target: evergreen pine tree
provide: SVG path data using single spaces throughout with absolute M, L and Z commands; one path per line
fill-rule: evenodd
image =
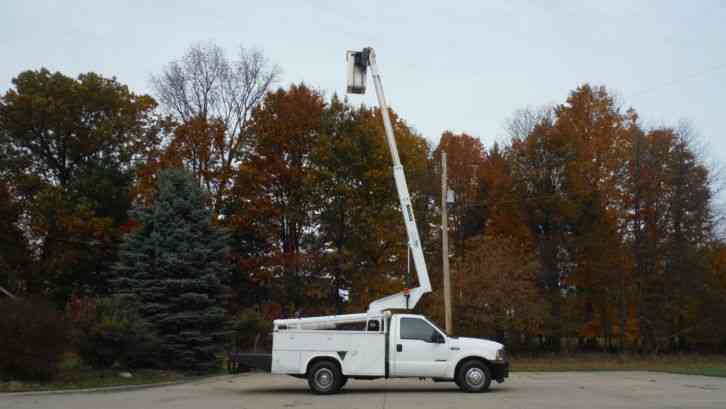
M 212 223 L 211 212 L 206 206 L 206 195 L 191 175 L 179 168 L 160 172 L 157 197 L 153 207 L 135 211 L 134 216 L 140 224 L 139 228 L 127 235 L 120 249 L 119 261 L 115 267 L 117 277 L 115 283 L 120 293 L 137 297 L 141 304 L 140 313 L 155 326 L 161 339 L 161 361 L 174 368 L 198 371 L 210 370 L 218 365 L 217 354 L 223 345 L 224 311 L 221 300 L 222 290 L 221 280 L 226 272 L 225 259 L 227 234 Z

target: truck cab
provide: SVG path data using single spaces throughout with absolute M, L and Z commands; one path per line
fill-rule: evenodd
M 509 367 L 502 344 L 484 339 L 456 337 L 448 336 L 425 316 L 413 314 L 359 314 L 283 320 L 275 320 L 274 325 L 271 369 L 273 373 L 286 374 L 307 379 L 312 392 L 324 394 L 337 392 L 350 379 L 402 378 L 407 377 L 430 378 L 436 381 L 451 381 L 467 392 L 481 392 L 488 389 L 492 379 L 502 383 L 508 375 Z

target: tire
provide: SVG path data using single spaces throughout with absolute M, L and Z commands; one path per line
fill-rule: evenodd
M 461 365 L 456 375 L 456 384 L 464 391 L 470 393 L 477 393 L 486 391 L 489 387 L 491 383 L 491 374 L 487 365 L 480 361 L 476 360 L 470 360 Z
M 322 361 L 313 365 L 308 373 L 308 383 L 311 391 L 322 395 L 337 393 L 344 383 L 344 379 L 337 365 L 330 361 Z
M 344 376 L 342 377 L 342 381 L 340 385 L 340 388 L 344 387 L 346 385 L 349 378 Z

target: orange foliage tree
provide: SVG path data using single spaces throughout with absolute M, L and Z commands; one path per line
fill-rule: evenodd
M 2 140 L 0 147 L 1 175 L 21 209 L 22 229 L 34 257 L 33 264 L 22 285 L 27 291 L 50 293 L 61 306 L 73 291 L 102 292 L 107 289 L 107 273 L 114 258 L 120 234 L 118 228 L 127 221 L 127 212 L 131 205 L 129 190 L 132 184 L 136 165 L 158 141 L 158 119 L 154 112 L 157 103 L 149 96 L 135 94 L 115 79 L 104 78 L 94 73 L 82 74 L 75 78 L 41 69 L 21 73 L 13 81 L 13 86 L 0 100 L 0 132 Z
M 284 301 L 285 312 L 290 314 L 305 303 L 314 282 L 314 276 L 308 254 L 303 249 L 304 240 L 312 233 L 311 213 L 316 201 L 310 181 L 314 172 L 311 162 L 311 155 L 315 144 L 322 132 L 322 115 L 325 105 L 322 95 L 302 84 L 292 86 L 287 90 L 280 89 L 267 95 L 260 107 L 254 112 L 252 128 L 255 136 L 249 161 L 241 165 L 235 182 L 233 210 L 228 224 L 239 237 L 245 237 L 245 246 L 254 246 L 257 240 L 264 249 L 255 254 L 241 255 L 238 262 L 250 276 L 253 282 L 268 288 L 273 299 Z

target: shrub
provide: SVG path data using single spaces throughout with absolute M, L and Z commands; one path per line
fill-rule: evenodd
M 266 335 L 272 331 L 272 322 L 268 319 L 259 311 L 255 309 L 249 308 L 241 311 L 235 318 L 232 323 L 234 334 L 233 344 L 230 346 L 234 350 L 251 350 L 255 352 L 261 347 L 266 349 Z
M 152 326 L 138 314 L 138 304 L 132 297 L 113 297 L 97 299 L 75 299 L 70 302 L 67 313 L 74 325 L 74 339 L 83 362 L 96 368 L 107 368 L 117 364 L 132 368 L 157 366 L 159 350 L 159 341 Z
M 56 373 L 58 365 L 67 346 L 68 334 L 66 325 L 62 315 L 53 309 L 49 303 L 42 299 L 22 300 L 5 299 L 0 301 L 0 371 L 4 376 L 43 380 L 49 379 Z

